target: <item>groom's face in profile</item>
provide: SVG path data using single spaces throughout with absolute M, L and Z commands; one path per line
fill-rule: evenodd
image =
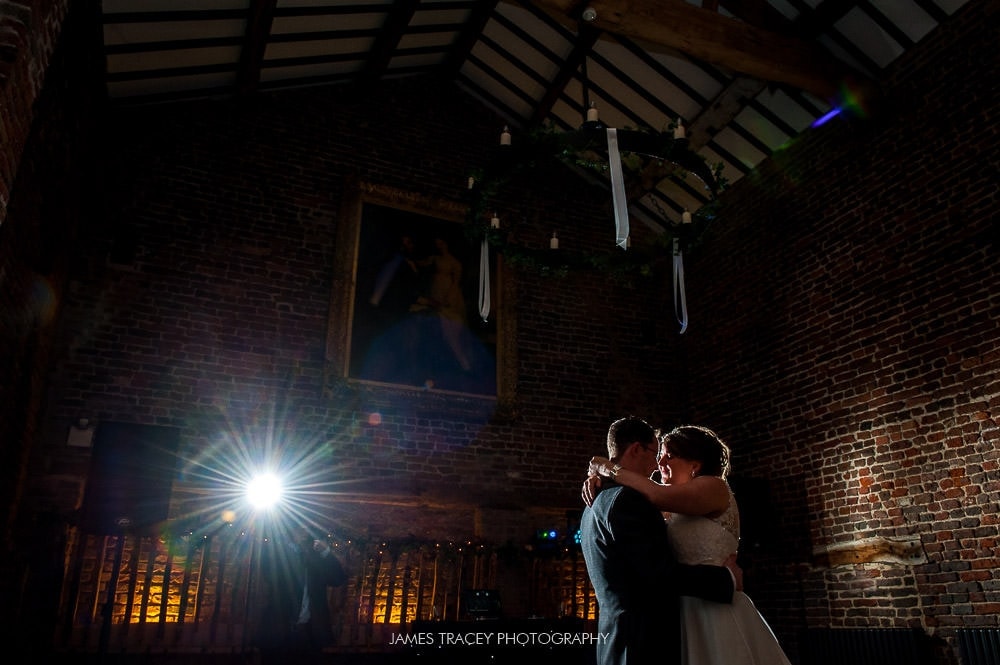
M 653 441 L 643 445 L 645 456 L 648 460 L 649 466 L 645 473 L 645 475 L 649 476 L 658 469 L 658 451 L 659 449 L 657 441 Z
M 632 443 L 629 450 L 631 470 L 641 473 L 647 476 L 651 475 L 657 468 L 657 459 L 658 445 L 655 441 L 649 442 L 644 442 L 639 441 Z

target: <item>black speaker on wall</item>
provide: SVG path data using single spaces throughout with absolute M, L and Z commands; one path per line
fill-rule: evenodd
M 82 527 L 89 533 L 110 534 L 151 530 L 167 518 L 173 478 L 175 474 L 179 441 L 179 429 L 173 428 L 113 422 L 101 422 L 95 434 L 91 470 L 87 483 L 82 513 Z

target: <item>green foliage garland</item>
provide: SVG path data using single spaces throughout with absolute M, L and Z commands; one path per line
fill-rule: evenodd
M 497 199 L 502 188 L 515 177 L 559 162 L 605 175 L 609 172 L 605 127 L 599 123 L 587 123 L 576 132 L 558 132 L 548 127 L 520 136 L 510 145 L 500 145 L 489 164 L 470 173 L 469 203 L 466 228 L 470 239 L 477 243 L 486 237 L 491 247 L 504 256 L 507 265 L 536 271 L 544 275 L 564 276 L 572 270 L 585 269 L 595 270 L 617 278 L 632 276 L 646 277 L 653 274 L 655 264 L 672 255 L 676 238 L 682 251 L 696 247 L 709 224 L 716 218 L 719 194 L 725 187 L 721 164 L 710 168 L 702 157 L 691 150 L 686 139 L 675 139 L 671 133 L 636 130 L 618 130 L 624 178 L 634 185 L 650 173 L 660 181 L 665 177 L 686 178 L 690 173 L 702 181 L 711 194 L 709 202 L 692 213 L 691 224 L 670 223 L 664 214 L 665 232 L 659 235 L 651 246 L 639 251 L 635 249 L 593 253 L 527 247 L 512 240 L 508 229 L 490 227 L 490 206 L 497 206 Z

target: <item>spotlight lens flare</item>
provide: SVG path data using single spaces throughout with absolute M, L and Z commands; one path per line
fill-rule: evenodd
M 247 499 L 252 506 L 259 509 L 265 509 L 273 506 L 280 501 L 283 493 L 283 488 L 281 480 L 274 473 L 264 473 L 255 477 L 248 483 L 246 493 Z
M 833 118 L 842 113 L 842 108 L 836 107 L 831 110 L 816 120 L 812 123 L 811 127 L 817 127 L 821 126 Z

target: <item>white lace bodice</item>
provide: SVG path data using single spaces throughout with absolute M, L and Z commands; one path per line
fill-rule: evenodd
M 730 487 L 729 492 L 729 505 L 721 516 L 714 518 L 692 516 L 674 513 L 667 518 L 669 540 L 679 563 L 687 564 L 702 564 L 721 565 L 729 555 L 736 552 L 739 541 L 739 510 L 734 496 Z

